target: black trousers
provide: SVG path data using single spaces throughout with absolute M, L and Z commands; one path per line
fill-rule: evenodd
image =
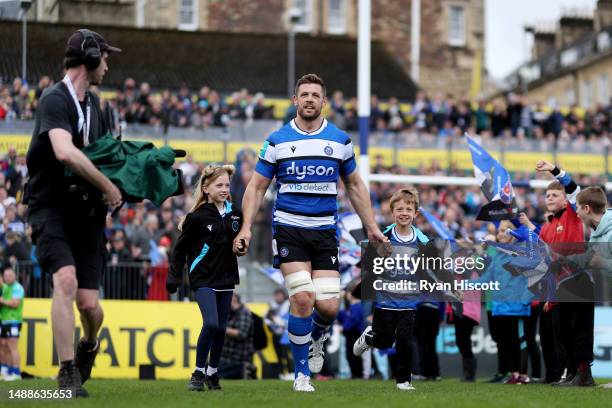
M 566 365 L 569 373 L 576 373 L 579 363 L 585 363 L 589 364 L 593 361 L 594 327 L 594 315 L 595 305 L 591 302 L 568 302 L 559 304 L 560 321 L 561 329 L 561 341 L 566 353 Z
M 415 319 L 415 312 L 412 310 L 392 310 L 376 308 L 373 314 L 373 320 L 372 327 L 373 331 L 372 344 L 375 348 L 383 349 L 390 348 L 395 341 L 397 365 L 397 372 L 396 379 L 397 383 L 402 383 L 407 381 L 411 381 L 412 365 L 412 341 Z
M 499 345 L 500 340 L 499 339 L 500 335 L 499 330 L 499 320 L 498 316 L 493 316 L 492 311 L 487 311 L 487 318 L 489 329 L 490 334 L 492 339 L 496 344 L 498 348 L 497 358 L 498 364 L 498 373 L 507 373 L 509 370 L 509 368 L 504 366 L 505 362 L 501 357 L 499 350 L 500 346 Z
M 360 337 L 361 333 L 357 331 L 345 331 L 343 333 L 345 337 L 346 342 L 345 355 L 349 365 L 351 372 L 351 379 L 359 379 L 363 378 L 363 370 L 362 357 L 353 355 L 353 346 L 357 339 Z
M 282 335 L 273 334 L 273 345 L 276 352 L 280 367 L 282 373 L 283 372 L 291 373 L 294 371 L 292 358 L 290 348 L 290 346 L 285 344 L 281 344 Z
M 521 349 L 519 333 L 519 316 L 495 316 L 498 322 L 499 336 L 497 344 L 498 346 L 498 352 L 504 371 L 499 372 L 519 372 L 521 367 Z
M 472 344 L 471 337 L 473 329 L 477 324 L 473 319 L 463 316 L 460 318 L 456 318 L 454 322 L 455 328 L 455 336 L 456 344 L 463 358 L 473 358 L 474 356 L 472 349 Z
M 423 306 L 419 306 L 416 313 L 416 325 L 415 332 L 418 342 L 418 346 L 420 366 L 420 374 L 429 378 L 434 378 L 440 376 L 439 362 L 436 347 L 436 340 L 439 330 L 439 313 L 437 308 Z
M 545 375 L 545 381 L 549 383 L 559 381 L 566 365 L 566 358 L 565 351 L 561 343 L 560 312 L 558 304 L 547 312 L 543 311 L 543 304 L 541 304 L 540 323 L 539 329 L 542 352 L 546 372 Z
M 529 317 L 525 317 L 524 321 L 525 327 L 525 338 L 527 345 L 527 349 L 529 356 L 529 360 L 531 367 L 531 377 L 537 378 L 541 378 L 541 351 L 540 346 L 536 340 L 536 337 L 538 325 L 538 321 L 542 305 L 538 303 L 537 307 L 532 305 L 531 309 L 531 313 Z

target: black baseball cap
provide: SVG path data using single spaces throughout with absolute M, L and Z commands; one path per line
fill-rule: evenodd
M 81 57 L 83 54 L 82 46 L 85 39 L 83 34 L 80 29 L 72 34 L 67 43 L 65 53 L 65 57 Z M 109 53 L 114 52 L 121 52 L 121 49 L 110 45 L 99 33 L 92 31 L 91 32 L 94 38 L 100 47 L 100 51 L 105 51 Z

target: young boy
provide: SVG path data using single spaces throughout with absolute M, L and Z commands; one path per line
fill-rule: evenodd
M 378 300 L 374 305 L 374 309 L 372 326 L 368 326 L 354 344 L 353 352 L 356 356 L 360 356 L 371 347 L 386 349 L 392 347 L 394 341 L 397 354 L 397 371 L 396 388 L 403 391 L 415 390 L 411 384 L 412 360 L 412 341 L 416 309 L 418 304 L 418 298 L 410 298 L 406 296 L 401 299 Z M 395 192 L 389 201 L 395 223 L 386 228 L 384 233 L 394 245 L 414 245 L 428 242 L 428 238 L 417 228 L 412 225 L 419 209 L 419 199 L 417 190 L 412 187 Z
M 612 271 L 612 208 L 608 208 L 607 198 L 605 193 L 600 187 L 588 187 L 579 193 L 577 197 L 577 214 L 584 223 L 586 227 L 592 229 L 589 242 L 590 246 L 585 262 L 594 269 L 608 272 Z M 612 382 L 603 386 L 607 388 L 612 388 Z
M 563 302 L 565 295 L 592 291 L 592 283 L 583 271 L 564 267 L 559 270 L 557 278 L 557 293 L 562 296 L 559 306 L 559 315 L 561 342 L 566 355 L 566 362 L 567 374 L 564 381 L 553 384 L 564 386 L 594 386 L 590 368 L 593 357 L 594 302 Z M 585 237 L 583 224 L 576 212 L 576 198 L 580 192 L 580 188 L 567 173 L 550 163 L 542 160 L 537 163 L 536 171 L 549 171 L 557 180 L 551 183 L 546 190 L 546 208 L 550 214 L 547 221 L 541 228 L 540 237 L 544 242 L 548 244 L 553 252 L 553 259 L 563 256 L 576 255 L 584 250 L 580 244 L 585 242 Z M 545 312 L 550 310 L 551 304 L 547 303 L 544 308 Z
M 608 271 L 612 271 L 612 208 L 608 208 L 607 198 L 605 193 L 600 187 L 588 187 L 580 192 L 577 197 L 577 214 L 587 228 L 592 229 L 589 241 L 590 244 L 597 243 L 589 248 L 588 255 L 594 255 L 588 257 L 590 266 L 596 269 L 603 269 Z

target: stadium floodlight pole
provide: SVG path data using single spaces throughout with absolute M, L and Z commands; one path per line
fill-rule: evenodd
M 289 20 L 288 43 L 288 96 L 290 100 L 293 95 L 294 91 L 295 71 L 295 25 L 300 21 L 302 14 L 301 9 L 297 8 L 293 8 L 289 10 Z
M 294 83 L 295 75 L 295 33 L 293 29 L 293 23 L 289 29 L 288 38 L 288 95 L 290 99 L 293 94 Z
M 24 85 L 27 83 L 27 13 L 32 4 L 32 0 L 20 0 L 20 5 L 21 9 L 20 11 L 20 15 L 22 19 L 22 78 L 21 78 Z
M 360 138 L 359 144 L 360 150 L 360 160 L 359 164 L 360 174 L 368 189 L 370 180 L 370 169 L 368 153 L 368 144 L 370 113 L 371 81 L 371 0 L 359 0 L 358 7 L 358 95 L 359 132 Z
M 421 11 L 421 0 L 412 0 L 411 19 L 411 75 L 412 79 L 415 83 L 419 83 L 420 69 L 420 33 Z

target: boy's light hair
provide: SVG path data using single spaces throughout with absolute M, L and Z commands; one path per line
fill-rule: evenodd
M 390 205 L 391 211 L 393 211 L 395 204 L 400 201 L 403 201 L 414 206 L 415 211 L 418 211 L 419 207 L 419 197 L 418 190 L 411 186 L 406 188 L 398 190 L 394 193 L 390 199 Z
M 602 188 L 597 186 L 590 186 L 580 191 L 580 192 L 577 196 L 577 204 L 583 206 L 588 205 L 594 213 L 599 214 L 604 214 L 607 208 L 608 204 L 606 195 Z
M 553 190 L 559 190 L 563 192 L 565 192 L 565 188 L 564 187 L 559 180 L 554 180 L 547 186 L 546 191 Z

